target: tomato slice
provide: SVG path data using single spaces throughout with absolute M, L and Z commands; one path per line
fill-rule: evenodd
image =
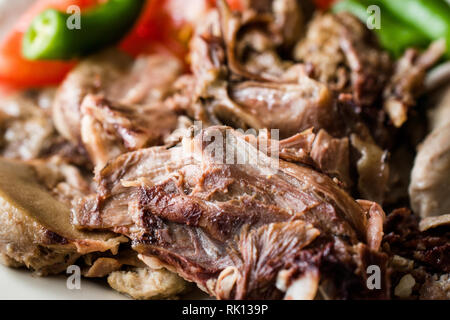
M 0 86 L 10 88 L 20 89 L 30 87 L 38 87 L 56 84 L 60 82 L 75 64 L 74 61 L 67 62 L 61 61 L 30 61 L 23 58 L 21 52 L 22 40 L 23 36 L 34 17 L 44 10 L 50 8 L 66 11 L 69 6 L 76 5 L 83 9 L 93 5 L 98 4 L 100 0 L 38 0 L 21 16 L 16 24 L 0 45 Z
M 215 6 L 215 0 L 182 0 L 149 0 L 142 15 L 134 28 L 126 38 L 121 42 L 120 47 L 125 51 L 135 56 L 141 53 L 148 53 L 163 52 L 172 54 L 184 60 L 188 52 L 188 44 L 195 26 L 210 9 Z M 242 9 L 241 0 L 227 0 L 233 10 Z
M 330 8 L 335 1 L 336 3 L 336 0 L 314 0 L 315 3 L 318 8 L 322 10 L 326 10 Z

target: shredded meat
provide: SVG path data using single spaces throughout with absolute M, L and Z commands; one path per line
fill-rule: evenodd
M 60 134 L 77 145 L 82 141 L 81 132 L 81 122 L 82 116 L 81 105 L 88 94 L 102 95 L 114 103 L 127 106 L 138 105 L 150 105 L 156 102 L 160 102 L 170 94 L 172 84 L 182 70 L 182 65 L 177 59 L 165 56 L 153 55 L 140 57 L 134 61 L 126 55 L 113 50 L 109 50 L 88 58 L 79 64 L 67 77 L 58 90 L 53 105 L 53 120 Z
M 64 193 L 67 188 L 71 197 L 85 192 L 85 184 L 79 185 L 79 176 L 74 167 L 61 166 L 60 172 L 56 167 L 57 163 L 38 162 L 31 164 L 16 161 L 0 160 L 0 250 L 2 257 L 2 262 L 14 267 L 25 266 L 41 275 L 63 272 L 67 266 L 73 264 L 81 255 L 98 251 L 103 252 L 109 250 L 116 252 L 120 243 L 127 240 L 111 233 L 99 232 L 94 233 L 75 230 L 70 221 L 70 207 L 71 199 L 66 198 Z
M 127 271 L 115 271 L 110 274 L 107 279 L 108 283 L 113 289 L 130 296 L 135 299 L 143 300 L 172 298 L 182 293 L 186 292 L 189 287 L 187 283 L 181 278 L 175 274 L 163 269 L 155 270 L 147 268 L 136 268 L 135 270 Z
M 390 73 L 391 63 L 387 54 L 378 48 L 372 36 L 365 26 L 355 17 L 345 12 L 337 15 L 327 14 L 317 15 L 310 24 L 305 38 L 298 43 L 294 54 L 297 60 L 310 63 L 314 69 L 314 77 L 321 82 L 329 85 L 332 90 L 344 93 L 352 93 L 356 102 L 363 106 L 370 106 L 376 101 L 387 81 Z
M 51 105 L 53 100 L 54 90 L 50 89 L 35 91 L 31 90 L 13 94 L 7 97 L 1 97 L 0 102 L 0 155 L 10 159 L 27 160 L 59 154 L 74 163 L 82 163 L 86 160 L 77 148 L 58 135 L 51 119 Z
M 57 89 L 24 91 L 0 102 L 0 161 L 0 260 L 9 267 L 26 267 L 41 275 L 59 273 L 76 262 L 88 278 L 105 278 L 112 288 L 136 299 L 173 298 L 189 290 L 191 281 L 208 294 L 220 299 L 449 299 L 449 215 L 420 220 L 407 209 L 398 209 L 386 216 L 382 208 L 398 207 L 409 178 L 410 168 L 401 162 L 414 154 L 412 146 L 398 143 L 409 128 L 401 129 L 422 91 L 426 71 L 440 59 L 446 48 L 440 40 L 422 54 L 411 48 L 395 64 L 379 46 L 373 33 L 351 14 L 313 13 L 311 0 L 241 0 L 241 11 L 231 12 L 226 0 L 217 0 L 217 7 L 194 22 L 189 59 L 192 73 L 183 74 L 183 63 L 174 57 L 160 54 L 144 55 L 134 59 L 112 48 L 82 60 Z M 417 157 L 410 188 L 412 210 L 423 216 L 434 215 L 445 209 L 446 145 L 441 142 L 450 127 L 441 119 L 433 121 L 441 126 L 426 140 Z M 368 289 L 368 267 L 375 265 L 381 268 L 381 290 Z
M 415 105 L 417 97 L 421 94 L 427 70 L 435 64 L 446 51 L 445 40 L 433 43 L 426 52 L 419 54 L 419 52 L 413 49 L 407 50 L 402 58 L 397 62 L 393 76 L 384 90 L 384 107 L 394 125 L 398 127 L 402 126 L 407 119 L 408 110 Z
M 225 154 L 215 159 L 209 150 L 216 150 L 219 137 L 225 138 L 218 144 L 239 159 L 257 159 L 254 145 L 248 142 L 245 136 L 225 127 L 210 127 L 192 137 L 185 137 L 182 145 L 172 148 L 156 147 L 125 154 L 108 163 L 96 176 L 98 196 L 85 198 L 78 204 L 74 221 L 81 228 L 113 230 L 126 235 L 132 239 L 136 250 L 144 256 L 154 257 L 189 281 L 195 281 L 200 288 L 220 298 L 279 298 L 293 290 L 280 291 L 275 285 L 277 275 L 283 270 L 288 273 L 286 289 L 309 270 L 317 270 L 324 279 L 331 275 L 326 268 L 335 269 L 337 260 L 342 272 L 355 277 L 355 288 L 347 296 L 368 294 L 356 269 L 367 259 L 373 259 L 383 264 L 386 258 L 364 244 L 367 238 L 369 225 L 367 217 L 369 213 L 342 190 L 328 177 L 304 166 L 293 164 L 280 160 L 278 167 L 274 158 L 259 154 L 259 163 L 227 164 Z M 333 282 L 339 290 L 344 290 L 338 282 Z
M 144 147 L 163 144 L 165 139 L 176 129 L 178 123 L 176 114 L 172 110 L 168 109 L 162 104 L 146 106 L 131 106 L 115 105 L 107 100 L 100 96 L 87 95 L 84 99 L 81 106 L 81 138 L 84 146 L 94 164 L 98 167 L 103 167 L 108 160 L 125 152 L 139 149 Z
M 450 255 L 450 232 L 448 224 L 444 223 L 437 223 L 433 226 L 429 222 L 427 227 L 420 231 L 418 218 L 412 214 L 410 210 L 406 209 L 397 209 L 388 215 L 384 227 L 385 233 L 382 246 L 384 251 L 391 256 L 390 266 L 392 270 L 391 280 L 392 278 L 393 289 L 397 288 L 398 297 L 412 299 L 448 299 L 449 291 L 448 281 L 447 281 L 450 263 L 449 259 Z M 413 285 L 408 288 L 408 283 Z
M 386 194 L 389 175 L 388 157 L 384 147 L 388 131 L 383 121 L 382 111 L 373 104 L 380 96 L 389 74 L 390 61 L 374 42 L 364 40 L 364 45 L 358 43 L 367 33 L 362 25 L 352 17 L 327 15 L 311 23 L 321 25 L 331 21 L 341 27 L 333 28 L 343 31 L 335 35 L 320 31 L 339 42 L 339 52 L 351 66 L 349 76 L 353 82 L 354 88 L 338 90 L 322 79 L 314 75 L 315 68 L 309 60 L 298 63 L 282 59 L 278 52 L 276 37 L 271 35 L 271 17 L 275 15 L 270 6 L 263 10 L 268 17 L 266 21 L 251 8 L 241 13 L 231 12 L 222 0 L 217 11 L 213 11 L 196 31 L 191 44 L 192 76 L 183 78 L 179 83 L 179 92 L 171 102 L 186 111 L 188 115 L 206 125 L 223 124 L 242 129 L 277 129 L 281 139 L 290 137 L 311 127 L 323 143 L 316 144 L 312 154 L 319 169 L 338 179 L 350 190 L 354 190 L 354 194 L 370 200 L 382 203 Z M 351 37 L 348 33 L 354 23 L 361 34 Z M 262 56 L 269 57 L 267 66 L 254 64 Z M 341 162 L 334 161 L 332 152 L 338 152 Z M 304 46 L 314 47 L 306 35 Z M 315 57 L 316 53 L 310 52 L 307 57 Z M 347 38 L 346 47 L 340 44 Z M 355 141 L 365 142 L 358 145 Z

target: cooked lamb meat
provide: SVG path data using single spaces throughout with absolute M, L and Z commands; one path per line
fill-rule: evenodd
M 337 139 L 332 137 L 322 128 L 316 135 L 311 128 L 286 139 L 282 140 L 274 140 L 266 130 L 261 130 L 256 138 L 249 134 L 245 137 L 248 142 L 257 147 L 263 145 L 268 144 L 267 151 L 267 155 L 278 155 L 285 161 L 300 163 L 309 165 L 333 178 L 335 182 L 338 182 L 341 186 L 350 187 L 352 184 L 349 171 L 350 151 L 350 146 L 348 138 Z
M 361 136 L 358 141 L 364 141 L 365 149 L 357 151 L 361 154 L 351 163 L 347 162 L 348 166 L 354 166 L 358 173 L 366 177 L 380 178 L 375 181 L 372 179 L 362 178 L 358 190 L 368 199 L 382 202 L 386 189 L 388 168 L 386 154 L 374 141 L 370 136 L 369 129 L 365 127 L 356 108 L 352 107 L 354 101 L 336 101 L 331 92 L 325 85 L 313 80 L 306 75 L 300 76 L 297 84 L 268 82 L 246 81 L 237 83 L 221 78 L 226 69 L 224 62 L 224 52 L 217 41 L 217 37 L 211 34 L 207 36 L 198 36 L 193 40 L 192 57 L 194 75 L 196 80 L 196 86 L 194 95 L 199 94 L 193 105 L 201 105 L 190 112 L 192 116 L 209 124 L 214 123 L 224 123 L 239 128 L 271 128 L 280 129 L 280 138 L 285 138 L 312 127 L 317 131 L 323 128 L 332 139 L 348 139 L 351 133 Z M 377 152 L 370 155 L 372 166 L 356 165 L 357 160 L 365 155 L 369 149 Z M 355 185 L 358 180 L 345 173 L 344 181 L 348 186 Z M 192 92 L 188 82 L 186 86 L 188 93 Z M 374 169 L 382 175 L 372 175 Z M 342 162 L 341 169 L 345 166 L 346 162 Z M 349 167 L 343 171 L 351 172 Z
M 351 144 L 361 155 L 357 162 L 358 178 L 358 186 L 359 192 L 364 198 L 373 200 L 374 201 L 382 202 L 384 198 L 388 183 L 389 175 L 389 166 L 387 162 L 387 152 L 382 150 L 371 140 L 363 140 L 355 134 L 351 134 Z
M 138 254 L 130 248 L 122 247 L 117 254 L 99 253 L 93 253 L 83 256 L 83 262 L 88 266 L 83 272 L 83 276 L 91 278 L 100 278 L 107 277 L 108 284 L 114 289 L 135 299 L 158 299 L 173 298 L 180 294 L 184 293 L 192 286 L 176 274 L 169 271 L 162 267 L 154 265 L 152 268 L 147 267 L 145 263 L 138 258 Z
M 89 94 L 102 95 L 115 103 L 126 105 L 148 105 L 162 100 L 170 93 L 172 84 L 182 70 L 182 64 L 175 58 L 157 55 L 143 56 L 133 61 L 130 57 L 117 51 L 110 50 L 91 57 L 81 62 L 67 77 L 57 92 L 53 106 L 53 116 L 55 125 L 62 136 L 77 144 L 81 142 L 81 105 L 85 97 Z
M 41 93 L 23 92 L 4 98 L 0 102 L 0 152 L 3 157 L 14 159 L 29 160 L 43 155 L 49 150 L 57 139 L 53 124 L 49 118 L 48 111 L 44 108 L 46 101 L 51 100 L 51 92 L 45 91 Z
M 49 88 L 45 89 L 22 91 L 11 95 L 0 98 L 0 155 L 8 159 L 27 160 L 39 158 L 45 158 L 56 155 L 62 157 L 70 163 L 82 167 L 89 168 L 89 162 L 86 156 L 85 152 L 62 137 L 58 134 L 51 119 L 51 110 L 54 94 L 54 89 Z
M 278 84 L 266 83 L 244 82 L 230 88 L 230 97 L 246 112 L 259 119 L 259 128 L 280 128 L 280 137 L 288 137 L 303 130 L 313 127 L 318 129 L 323 128 L 336 133 L 336 123 L 337 113 L 332 101 L 331 95 L 328 89 L 324 86 L 311 79 L 305 77 L 297 84 Z
M 449 167 L 450 169 L 450 144 L 449 140 L 450 132 L 450 123 L 447 124 L 433 131 L 426 138 L 419 147 L 418 151 L 411 174 L 411 181 L 409 187 L 409 191 L 411 207 L 415 213 L 422 217 L 435 216 L 448 213 L 450 209 L 450 200 L 448 196 L 449 187 L 448 183 L 450 176 Z
M 83 256 L 83 262 L 87 267 L 83 271 L 83 275 L 86 277 L 100 278 L 108 276 L 111 272 L 118 271 L 125 267 L 136 268 L 143 268 L 147 265 L 139 259 L 137 253 L 133 250 L 129 248 L 125 247 L 121 247 L 120 251 L 116 255 L 105 253 L 99 253 L 97 252 L 89 254 Z
M 72 196 L 85 194 L 88 188 L 75 168 L 67 165 L 59 164 L 58 160 L 50 161 L 38 161 L 28 164 L 23 162 L 0 159 L 0 255 L 3 264 L 15 267 L 25 266 L 41 275 L 63 272 L 68 265 L 73 264 L 81 255 L 98 251 L 103 252 L 109 250 L 116 252 L 120 243 L 127 240 L 111 233 L 99 232 L 94 233 L 76 230 L 71 223 L 70 211 Z
M 281 59 L 278 52 L 283 49 L 287 52 L 300 37 L 303 30 L 304 19 L 300 4 L 297 0 L 274 0 L 263 12 L 253 7 L 247 7 L 242 14 L 238 12 L 232 12 L 224 0 L 217 1 L 219 12 L 221 31 L 227 56 L 227 63 L 233 75 L 259 81 L 263 80 L 278 81 L 287 77 L 285 74 L 293 63 Z
M 309 25 L 306 37 L 299 42 L 295 51 L 296 60 L 312 64 L 314 72 L 314 78 L 321 82 L 329 85 L 334 91 L 350 93 L 354 96 L 354 100 L 361 106 L 370 106 L 377 100 L 383 89 L 391 72 L 391 63 L 388 55 L 379 48 L 372 34 L 356 17 L 346 13 L 341 13 L 336 15 L 328 14 L 317 15 Z
M 409 209 L 397 209 L 387 216 L 385 224 L 385 233 L 382 246 L 384 251 L 391 255 L 390 264 L 393 270 L 393 289 L 397 289 L 400 297 L 412 299 L 412 298 L 427 299 L 448 299 L 450 295 L 448 280 L 448 275 L 450 271 L 450 231 L 448 220 L 443 219 L 439 222 L 434 221 L 430 221 L 420 224 L 424 231 L 419 227 L 419 218 L 413 215 Z M 407 286 L 408 282 L 413 284 L 405 295 L 402 294 L 405 289 L 403 287 Z M 408 281 L 405 281 L 404 277 L 407 277 Z
M 394 74 L 384 90 L 384 107 L 394 125 L 399 128 L 407 119 L 408 110 L 415 105 L 417 99 L 423 91 L 424 82 L 427 70 L 433 66 L 442 56 L 446 52 L 445 40 L 433 43 L 428 50 L 421 54 L 417 50 L 411 49 L 406 51 L 403 57 L 399 59 L 396 65 Z
M 245 128 L 249 127 L 257 129 L 268 128 L 280 129 L 280 137 L 287 137 L 313 126 L 319 128 L 325 128 L 329 130 L 334 127 L 335 117 L 337 117 L 331 94 L 325 86 L 309 78 L 303 73 L 299 73 L 295 83 L 282 83 L 255 81 L 246 81 L 235 83 L 226 79 L 229 75 L 224 46 L 222 46 L 220 29 L 217 22 L 217 12 L 212 12 L 211 23 L 204 33 L 197 34 L 192 41 L 192 67 L 196 82 L 192 102 L 194 109 L 190 114 L 197 119 L 210 124 L 224 123 L 238 127 Z
M 102 97 L 89 94 L 84 99 L 81 106 L 81 135 L 82 143 L 96 167 L 103 167 L 108 160 L 127 151 L 131 151 L 150 146 L 159 145 L 163 144 L 165 139 L 177 128 L 178 121 L 176 113 L 166 107 L 162 104 L 155 104 L 148 106 L 130 106 L 115 105 Z
M 73 221 L 82 228 L 110 230 L 127 235 L 132 239 L 133 248 L 140 253 L 144 262 L 157 261 L 216 297 L 225 299 L 294 297 L 299 298 L 314 298 L 320 281 L 329 280 L 334 292 L 343 298 L 385 296 L 388 286 L 385 267 L 386 256 L 377 251 L 381 241 L 383 213 L 379 206 L 369 202 L 356 202 L 331 179 L 304 165 L 290 163 L 276 158 L 256 149 L 253 139 L 226 127 L 211 127 L 184 138 L 182 145 L 173 148 L 155 147 L 125 154 L 111 161 L 96 176 L 98 195 L 83 198 L 77 205 Z M 383 289 L 376 292 L 365 289 L 366 266 L 375 263 L 383 269 Z M 298 283 L 308 284 L 307 289 Z
M 186 292 L 189 287 L 188 283 L 177 275 L 164 269 L 135 268 L 134 270 L 124 271 L 115 271 L 110 274 L 107 279 L 108 283 L 113 289 L 130 296 L 135 299 L 143 300 L 172 298 L 182 293 Z

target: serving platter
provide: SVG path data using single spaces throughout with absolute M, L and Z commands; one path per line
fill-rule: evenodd
M 67 278 L 64 274 L 56 276 L 41 277 L 34 275 L 28 271 L 23 269 L 13 269 L 0 265 L 0 300 L 86 300 L 126 300 L 130 298 L 113 290 L 106 284 L 106 281 L 81 278 L 80 285 L 80 289 L 68 289 L 67 284 Z

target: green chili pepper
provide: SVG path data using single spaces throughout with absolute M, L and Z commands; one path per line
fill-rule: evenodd
M 404 22 L 416 27 L 420 30 L 431 40 L 445 39 L 447 48 L 445 57 L 450 58 L 450 5 L 443 0 L 403 0 L 399 1 L 385 0 L 378 0 L 394 15 Z
M 43 60 L 48 59 L 65 60 L 86 55 L 118 42 L 131 28 L 139 16 L 145 0 L 109 0 L 109 1 L 81 14 L 79 28 L 69 28 L 70 24 L 68 21 L 74 17 L 69 14 L 50 9 L 44 11 L 35 18 L 24 36 L 22 47 L 22 53 L 25 58 L 32 60 Z
M 414 26 L 421 30 L 424 34 L 428 36 L 430 40 L 436 40 L 447 37 L 450 31 L 450 6 L 442 0 L 378 0 L 399 19 L 412 26 Z
M 371 15 L 368 11 L 368 7 L 373 4 L 379 6 L 381 10 L 380 20 L 380 29 L 375 28 L 373 30 L 377 35 L 381 45 L 385 49 L 390 52 L 393 56 L 398 57 L 409 47 L 425 47 L 429 42 L 428 38 L 418 30 L 403 23 L 397 19 L 384 9 L 378 1 L 362 0 L 343 0 L 335 4 L 332 8 L 333 12 L 340 12 L 345 11 L 354 15 L 364 23 L 367 22 Z

